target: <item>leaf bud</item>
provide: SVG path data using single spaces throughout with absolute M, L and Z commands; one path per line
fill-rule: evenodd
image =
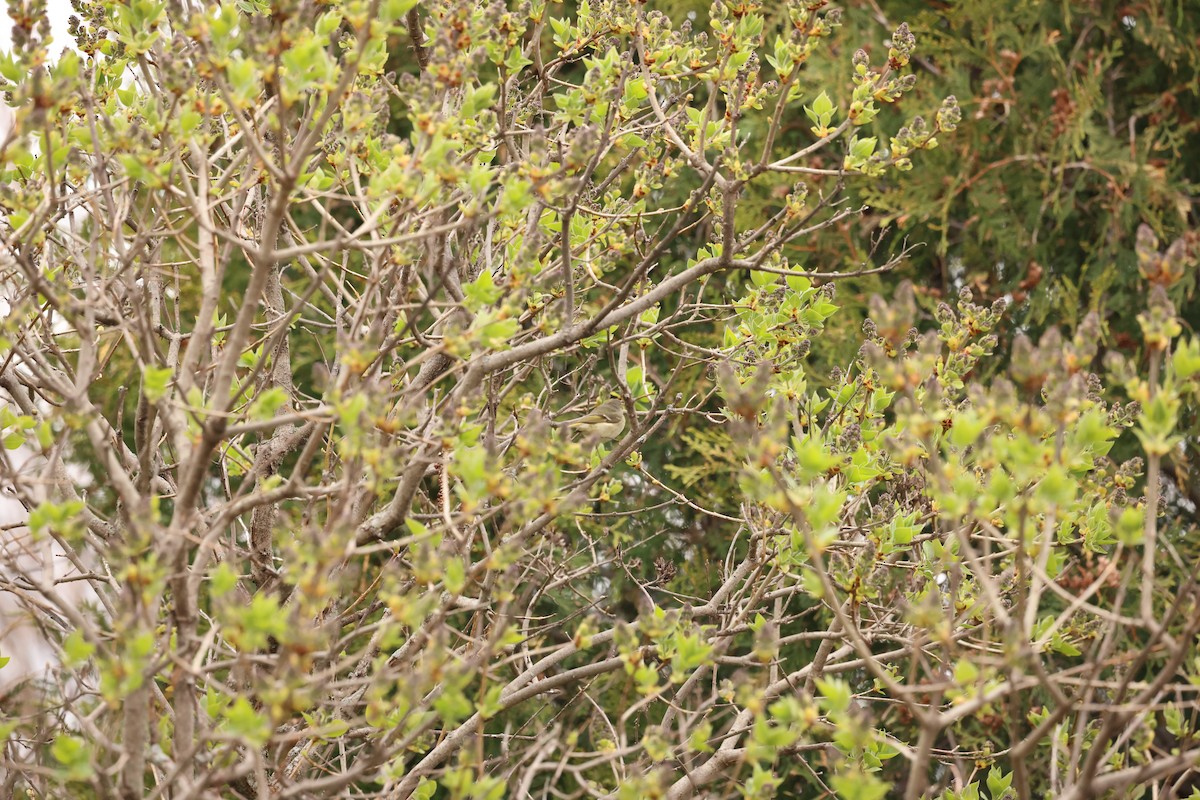
M 940 130 L 949 132 L 955 130 L 958 124 L 961 120 L 961 110 L 958 105 L 956 97 L 951 95 L 944 99 L 943 103 L 937 114 L 937 125 Z
M 907 22 L 899 25 L 892 37 L 892 47 L 906 54 L 910 54 L 914 50 L 916 45 L 915 36 L 913 35 Z

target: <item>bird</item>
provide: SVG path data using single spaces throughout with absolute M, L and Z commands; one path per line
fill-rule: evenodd
M 615 439 L 624 431 L 626 422 L 624 406 L 619 398 L 612 397 L 597 405 L 592 411 L 580 416 L 555 422 L 554 426 L 567 429 L 572 437 L 577 436 L 596 441 L 609 441 Z

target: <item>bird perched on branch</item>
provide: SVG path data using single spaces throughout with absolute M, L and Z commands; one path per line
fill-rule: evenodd
M 598 405 L 591 411 L 578 417 L 554 422 L 555 427 L 567 429 L 572 437 L 579 437 L 600 442 L 615 440 L 624 430 L 626 422 L 624 406 L 619 398 L 611 397 Z

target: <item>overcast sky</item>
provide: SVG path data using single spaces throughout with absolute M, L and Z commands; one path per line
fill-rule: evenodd
M 72 44 L 71 40 L 67 33 L 67 20 L 72 12 L 69 0 L 46 0 L 47 11 L 51 21 L 53 40 L 51 47 L 51 54 L 55 56 L 64 48 Z M 4 9 L 4 14 L 0 16 L 0 51 L 9 51 L 11 47 L 11 21 L 7 14 L 7 0 L 0 0 L 0 8 Z

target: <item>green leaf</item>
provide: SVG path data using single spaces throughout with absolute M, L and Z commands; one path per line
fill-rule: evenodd
M 640 77 L 625 82 L 624 95 L 627 102 L 632 101 L 633 104 L 639 103 L 647 98 L 649 93 L 644 79 Z
M 1040 498 L 1061 508 L 1068 506 L 1074 498 L 1077 487 L 1075 482 L 1061 465 L 1055 464 L 1048 468 L 1044 477 L 1038 487 L 1037 493 Z
M 1127 546 L 1137 546 L 1143 542 L 1145 525 L 1144 510 L 1140 507 L 1127 507 L 1123 508 L 1117 520 L 1115 528 L 1117 540 Z
M 998 767 L 994 766 L 990 769 L 987 778 L 987 787 L 991 796 L 992 800 L 998 800 L 1008 792 L 1013 780 L 1013 775 L 1010 773 L 1006 776 Z
M 712 652 L 712 646 L 706 642 L 697 634 L 676 635 L 673 641 L 674 647 L 674 655 L 671 661 L 672 670 L 671 679 L 673 683 L 681 683 L 685 680 L 699 667 L 707 663 Z
M 524 67 L 533 63 L 532 60 L 524 55 L 521 48 L 517 47 L 513 47 L 505 58 L 504 65 L 510 74 L 520 72 Z
M 149 402 L 156 403 L 166 395 L 173 375 L 173 370 L 167 367 L 158 367 L 151 365 L 147 365 L 142 368 L 142 378 L 143 394 Z
M 478 711 L 483 719 L 490 719 L 494 717 L 504 709 L 504 704 L 501 699 L 503 688 L 501 685 L 493 685 L 488 689 L 483 700 L 478 707 Z
M 323 38 L 330 36 L 338 27 L 341 23 L 342 19 L 342 13 L 340 9 L 335 9 L 321 15 L 318 19 L 315 29 L 316 36 Z
M 470 701 L 459 688 L 448 688 L 434 701 L 433 706 L 447 727 L 453 727 L 473 713 L 474 708 Z
M 316 735 L 327 741 L 336 741 L 345 735 L 349 729 L 349 723 L 344 720 L 339 719 L 335 719 L 323 725 L 319 726 Z
M 412 795 L 413 800 L 432 800 L 437 790 L 439 784 L 426 778 L 422 777 Z
M 504 290 L 496 285 L 492 273 L 485 268 L 474 281 L 463 286 L 463 292 L 466 300 L 465 304 L 468 310 L 475 312 L 484 307 L 492 304 L 502 296 Z
M 447 591 L 454 595 L 460 595 L 466 584 L 466 569 L 461 559 L 455 558 L 449 558 L 445 564 L 444 585 Z
M 50 751 L 55 760 L 63 766 L 64 778 L 68 781 L 85 781 L 90 779 L 93 773 L 89 748 L 82 738 L 63 734 L 57 737 L 51 746 Z
M 66 663 L 70 666 L 77 666 L 87 662 L 96 651 L 96 646 L 84 639 L 82 631 L 75 629 L 63 642 L 63 650 Z
M 1117 430 L 1107 424 L 1106 414 L 1101 409 L 1092 409 L 1081 416 L 1073 432 L 1073 436 L 1076 445 L 1082 449 L 1088 450 L 1099 455 L 1105 455 L 1111 448 L 1111 444 L 1118 434 Z
M 1174 377 L 1183 380 L 1189 379 L 1200 372 L 1200 339 L 1190 339 L 1186 342 L 1180 342 L 1172 355 L 1172 366 Z
M 910 515 L 894 517 L 890 524 L 890 540 L 894 545 L 903 546 L 910 544 L 923 526 L 915 523 L 918 513 L 914 511 Z
M 213 571 L 210 577 L 211 594 L 216 597 L 221 597 L 228 594 L 236 587 L 239 576 L 237 572 L 230 566 L 228 562 L 221 562 Z
M 761 288 L 778 282 L 781 276 L 777 273 L 760 270 L 751 270 L 750 276 L 752 284 L 757 288 Z
M 225 733 L 244 740 L 254 747 L 261 747 L 269 740 L 271 733 L 271 728 L 268 720 L 257 712 L 246 697 L 240 696 L 222 713 L 223 721 L 221 728 Z
M 877 143 L 877 137 L 868 137 L 861 139 L 855 139 L 850 148 L 852 157 L 859 159 L 867 159 L 874 153 Z
M 226 74 L 236 99 L 244 106 L 251 104 L 258 96 L 260 89 L 260 78 L 262 74 L 262 66 L 253 60 L 241 57 L 231 59 L 226 68 Z
M 965 658 L 961 658 L 955 664 L 953 673 L 955 682 L 961 688 L 965 688 L 976 682 L 980 674 L 977 666 L 972 662 Z
M 288 625 L 287 616 L 280 610 L 278 599 L 273 596 L 259 594 L 254 596 L 247 605 L 229 608 L 225 613 L 228 637 L 240 647 L 251 650 L 259 650 L 265 648 L 272 637 L 279 638 L 286 634 Z
M 821 706 L 831 713 L 843 713 L 849 709 L 853 697 L 850 685 L 844 680 L 837 678 L 823 678 L 816 681 L 817 686 L 822 696 L 819 702 Z
M 463 117 L 472 118 L 476 116 L 482 111 L 491 107 L 497 92 L 497 86 L 492 83 L 487 83 L 478 87 L 469 89 L 463 103 L 461 111 Z
M 202 114 L 193 110 L 189 109 L 184 111 L 180 114 L 178 123 L 181 134 L 185 136 L 189 136 L 193 133 L 203 120 Z
M 280 408 L 284 407 L 288 402 L 288 395 L 281 387 L 272 387 L 258 394 L 250 407 L 249 415 L 252 419 L 265 420 L 272 418 Z
M 14 58 L 12 53 L 8 52 L 0 52 L 0 76 L 14 83 L 21 81 L 25 76 L 25 72 L 21 64 Z
M 80 66 L 80 60 L 78 54 L 73 49 L 65 49 L 55 66 L 54 73 L 59 76 L 71 79 L 78 77 Z
M 68 501 L 43 501 L 30 511 L 28 523 L 31 532 L 37 536 L 47 531 L 52 531 L 68 537 L 80 529 L 81 523 L 80 518 L 85 508 L 83 501 L 74 500 Z
M 856 768 L 833 776 L 829 782 L 839 798 L 843 800 L 883 800 L 889 793 L 891 786 L 874 775 Z
M 807 436 L 803 440 L 792 436 L 792 446 L 797 462 L 804 472 L 805 477 L 824 476 L 830 469 L 841 462 L 841 458 L 829 452 L 823 443 L 811 436 Z
M 384 20 L 392 22 L 402 19 L 408 12 L 417 6 L 420 0 L 384 0 L 380 5 L 380 13 Z
M 520 327 L 518 320 L 511 318 L 497 318 L 493 315 L 481 315 L 476 321 L 472 328 L 476 335 L 481 346 L 487 349 L 499 349 L 505 345 L 509 339 L 519 331 Z
M 713 730 L 712 722 L 705 722 L 694 728 L 688 739 L 688 747 L 691 752 L 698 753 L 705 753 L 712 752 L 713 748 L 709 741 L 712 736 Z
M 813 114 L 820 116 L 824 116 L 830 114 L 834 108 L 833 104 L 826 92 L 822 91 L 814 100 L 810 107 Z
M 455 454 L 452 471 L 461 481 L 459 488 L 460 494 L 463 498 L 475 502 L 483 499 L 486 494 L 489 474 L 487 455 L 482 448 L 472 447 L 460 447 Z
M 957 448 L 964 448 L 974 443 L 988 426 L 989 420 L 973 409 L 956 414 L 953 418 L 953 423 L 949 433 L 949 442 Z

